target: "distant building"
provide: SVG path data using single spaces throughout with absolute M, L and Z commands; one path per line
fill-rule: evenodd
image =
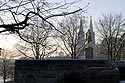
M 64 52 L 61 51 L 57 54 L 61 57 L 64 57 Z
M 93 30 L 92 17 L 90 17 L 90 23 L 89 28 L 87 33 L 85 33 L 83 29 L 85 25 L 83 25 L 83 21 L 85 20 L 81 19 L 80 22 L 80 27 L 78 32 L 78 36 L 76 40 L 77 40 L 76 47 L 76 54 L 75 52 L 76 56 L 78 56 L 79 59 L 94 59 L 94 58 L 96 54 L 95 55 L 96 51 L 95 36 L 95 34 Z M 71 58 L 67 55 L 63 56 L 63 58 L 61 55 L 63 54 L 61 53 L 60 52 L 58 57 L 50 57 L 53 58 L 59 58 L 60 57 L 64 59 L 64 57 L 66 58 Z
M 85 43 L 85 35 L 83 29 L 84 28 L 83 24 L 83 20 L 81 18 L 80 23 L 80 28 L 78 33 L 78 37 L 76 47 L 76 56 L 82 57 L 83 55 L 84 57 L 84 53 Z
M 90 25 L 87 33 L 86 34 L 86 42 L 87 40 L 86 44 L 85 53 L 86 54 L 85 57 L 87 59 L 93 59 L 93 58 L 95 54 L 94 55 L 95 51 L 94 53 L 95 47 L 95 34 L 93 30 L 92 17 L 90 17 Z
M 94 55 L 95 54 L 93 58 L 95 59 L 102 60 L 108 60 L 107 56 L 102 54 L 101 52 L 102 48 L 102 44 L 98 44 L 98 42 L 95 46 L 95 50 L 94 53 L 95 51 Z
M 111 52 L 113 56 L 117 56 L 116 59 L 117 60 L 125 60 L 125 40 L 123 41 L 121 41 L 121 40 L 120 36 L 119 38 L 113 37 L 106 37 L 108 38 L 104 38 L 100 44 L 98 48 L 98 52 L 101 58 L 102 57 L 105 59 L 110 59 L 110 55 L 109 57 L 108 55 L 110 48 L 111 50 L 110 54 Z M 108 42 L 108 44 L 107 44 L 107 40 L 110 40 L 111 38 L 111 42 Z M 111 45 L 110 47 L 109 49 L 109 45 Z M 120 42 L 124 42 L 122 43 Z M 119 48 L 119 52 L 118 50 Z M 118 53 L 118 54 L 117 55 L 117 53 Z

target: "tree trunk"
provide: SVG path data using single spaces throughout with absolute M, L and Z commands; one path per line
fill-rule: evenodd
M 3 83 L 6 83 L 6 66 L 4 63 L 4 68 L 3 75 L 4 73 L 3 78 Z M 5 63 L 5 59 L 4 62 Z

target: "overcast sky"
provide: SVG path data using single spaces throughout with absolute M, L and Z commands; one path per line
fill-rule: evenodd
M 99 19 L 97 18 L 101 17 L 102 14 L 115 13 L 121 13 L 122 12 L 124 16 L 125 12 L 125 0 L 85 0 L 90 2 L 90 8 L 88 9 L 88 13 L 90 13 L 91 17 L 92 15 L 94 19 Z
M 125 0 L 81 0 L 81 1 L 74 5 L 75 6 L 77 7 L 78 6 L 82 8 L 83 7 L 87 5 L 87 3 L 90 3 L 88 10 L 89 15 L 93 17 L 95 19 L 99 19 L 97 18 L 101 17 L 102 14 L 113 13 L 121 13 L 121 11 L 124 15 L 125 13 Z M 47 0 L 47 1 L 54 2 L 59 2 L 60 1 L 60 2 L 64 0 Z M 67 0 L 67 2 L 71 2 L 76 0 Z
M 75 8 L 75 6 L 78 7 L 78 6 L 82 8 L 83 7 L 87 5 L 87 3 L 90 3 L 89 7 L 87 13 L 88 11 L 88 16 L 92 16 L 93 20 L 94 21 L 95 21 L 103 15 L 101 14 L 116 13 L 121 13 L 122 11 L 124 17 L 125 15 L 125 0 L 83 0 L 74 5 Z M 3 38 L 2 36 L 2 40 L 0 36 L 0 47 L 4 48 L 8 46 L 11 47 L 12 47 L 15 42 L 16 44 L 16 41 L 15 37 L 14 39 L 10 37 L 11 36 L 5 37 Z M 61 0 L 46 0 L 49 2 L 61 2 Z M 67 0 L 67 2 L 71 2 L 75 0 Z M 9 40 L 9 44 L 7 43 Z M 15 40 L 14 42 L 13 40 L 14 40 Z

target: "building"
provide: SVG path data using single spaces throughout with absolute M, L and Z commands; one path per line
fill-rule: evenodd
M 85 42 L 85 36 L 83 28 L 84 28 L 83 24 L 83 20 L 81 18 L 80 23 L 80 29 L 79 29 L 77 42 L 76 49 L 76 54 L 78 55 L 75 55 L 81 57 L 85 55 L 84 54 Z
M 92 17 L 90 17 L 90 25 L 88 30 L 86 34 L 86 42 L 87 40 L 86 44 L 85 53 L 86 54 L 85 57 L 87 59 L 93 59 L 94 55 L 95 51 L 94 53 L 95 47 L 95 34 L 93 30 Z

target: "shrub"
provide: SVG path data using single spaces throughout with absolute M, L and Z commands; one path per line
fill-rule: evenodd
M 56 83 L 119 83 L 119 75 L 118 71 L 111 69 L 106 68 L 102 69 L 104 68 L 98 69 L 100 68 L 95 68 L 93 69 L 94 68 L 90 69 L 85 72 L 73 72 L 68 74 L 64 74 L 61 78 L 60 77 Z
M 84 78 L 84 75 L 80 74 L 82 73 L 76 72 L 72 72 L 68 74 L 64 74 L 61 78 L 58 79 L 57 83 L 87 83 L 87 78 Z

